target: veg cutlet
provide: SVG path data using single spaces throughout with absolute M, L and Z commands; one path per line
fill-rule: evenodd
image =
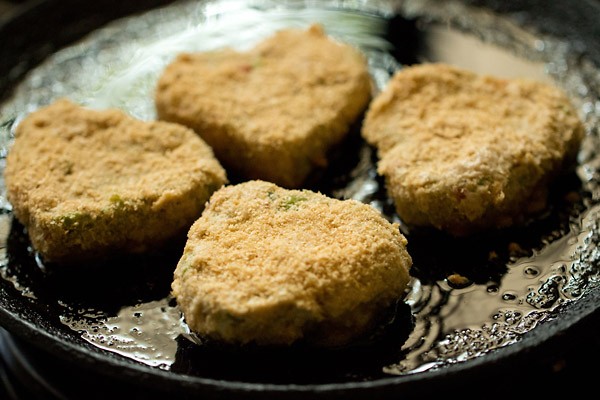
M 190 329 L 201 337 L 230 344 L 289 345 L 299 341 L 320 346 L 334 346 L 346 344 L 366 333 L 379 322 L 385 310 L 403 298 L 408 282 L 412 260 L 406 249 L 407 241 L 395 223 L 391 223 L 372 207 L 354 200 L 337 200 L 313 191 L 284 189 L 270 182 L 255 180 L 224 187 L 214 193 L 202 215 L 191 227 L 184 252 L 175 270 L 172 291 Z
M 584 127 L 569 99 L 563 91 L 549 84 L 523 79 L 506 79 L 478 74 L 449 65 L 433 63 L 406 67 L 397 72 L 386 87 L 370 104 L 362 129 L 362 135 L 379 152 L 378 172 L 384 176 L 388 193 L 395 203 L 397 212 L 403 221 L 412 226 L 432 226 L 459 236 L 487 229 L 511 226 L 546 208 L 549 184 L 564 170 L 574 163 L 584 132 Z
M 361 53 L 350 45 L 335 41 L 326 35 L 320 25 L 313 25 L 306 30 L 290 29 L 279 31 L 247 52 L 239 52 L 229 49 L 194 54 L 186 53 L 180 55 L 166 67 L 158 82 L 155 97 L 156 108 L 159 119 L 176 122 L 193 128 L 214 150 L 216 155 L 227 170 L 246 179 L 267 180 L 288 188 L 297 188 L 302 186 L 311 172 L 327 165 L 328 151 L 346 136 L 351 126 L 365 110 L 371 97 L 372 86 L 366 59 Z
M 184 234 L 200 215 L 209 196 L 227 181 L 225 172 L 206 143 L 191 130 L 173 123 L 139 121 L 116 109 L 99 111 L 84 108 L 66 99 L 61 99 L 28 115 L 17 127 L 15 139 L 6 159 L 5 177 L 8 199 L 12 206 L 16 217 L 26 228 L 34 248 L 48 261 L 67 263 L 107 256 L 115 252 L 141 252 L 161 244 L 179 233 Z

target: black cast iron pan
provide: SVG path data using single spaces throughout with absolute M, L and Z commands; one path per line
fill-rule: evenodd
M 184 338 L 178 338 L 177 360 L 170 369 L 156 368 L 100 348 L 82 339 L 81 334 L 60 322 L 65 309 L 94 308 L 116 313 L 120 307 L 162 298 L 168 294 L 172 268 L 179 255 L 183 238 L 148 256 L 119 258 L 105 264 L 72 269 L 41 265 L 37 259 L 19 222 L 10 219 L 10 210 L 5 210 L 2 221 L 6 234 L 6 263 L 0 283 L 0 324 L 13 337 L 7 342 L 23 351 L 48 376 L 68 376 L 63 392 L 75 398 L 102 398 L 109 394 L 126 394 L 134 398 L 368 398 L 387 398 L 434 397 L 451 394 L 469 397 L 503 397 L 537 394 L 577 393 L 589 385 L 600 349 L 597 332 L 600 324 L 600 288 L 593 286 L 574 301 L 556 311 L 552 318 L 511 344 L 471 359 L 423 372 L 400 375 L 382 374 L 380 368 L 410 334 L 410 311 L 401 307 L 398 319 L 401 326 L 395 331 L 397 343 L 371 343 L 358 348 L 331 353 L 285 351 L 280 354 L 253 352 L 236 353 L 230 349 L 211 348 L 203 349 Z M 171 3 L 167 1 L 122 2 L 101 0 L 90 3 L 48 0 L 27 2 L 0 26 L 0 99 L 5 102 L 26 74 L 49 56 L 112 20 Z M 566 205 L 556 200 L 553 214 L 525 233 L 513 230 L 465 242 L 445 244 L 445 237 L 411 235 L 417 267 L 414 273 L 425 283 L 440 280 L 447 274 L 461 268 L 477 284 L 501 280 L 506 271 L 505 265 L 488 265 L 484 271 L 477 267 L 479 250 L 488 251 L 489 242 L 507 244 L 517 236 L 525 242 L 528 236 L 542 235 L 569 224 L 569 218 L 594 206 L 597 199 L 583 188 L 580 177 L 569 176 L 557 186 L 555 199 L 561 199 L 566 192 L 581 191 L 586 203 Z M 591 72 L 600 70 L 600 4 L 590 1 L 553 1 L 474 1 L 460 2 L 516 22 L 532 32 L 566 41 L 576 59 L 591 63 Z M 397 46 L 392 52 L 400 64 L 418 62 L 421 38 L 417 21 L 386 14 L 390 21 L 384 36 Z M 314 188 L 330 193 L 341 184 L 348 182 L 349 166 L 357 162 L 352 154 L 363 146 L 356 135 L 347 142 L 334 169 L 315 179 Z M 427 253 L 432 242 L 438 245 L 451 259 L 441 261 Z M 598 237 L 592 234 L 585 245 L 596 248 Z M 591 257 L 585 263 L 597 264 L 598 258 Z

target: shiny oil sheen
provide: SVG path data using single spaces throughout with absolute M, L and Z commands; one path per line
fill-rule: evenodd
M 414 0 L 391 5 L 386 3 L 323 2 L 321 7 L 307 6 L 302 2 L 278 3 L 225 1 L 177 3 L 166 8 L 113 23 L 56 54 L 26 77 L 12 98 L 0 106 L 0 141 L 3 156 L 9 151 L 16 124 L 28 113 L 64 95 L 92 108 L 119 107 L 141 119 L 155 118 L 152 99 L 153 84 L 164 65 L 179 51 L 205 51 L 228 45 L 242 50 L 279 28 L 322 22 L 329 34 L 364 50 L 378 91 L 397 68 L 417 62 L 443 61 L 479 72 L 508 77 L 529 77 L 551 82 L 565 89 L 578 108 L 588 130 L 576 170 L 565 173 L 552 188 L 549 211 L 522 226 L 460 240 L 427 230 L 409 230 L 395 214 L 375 167 L 375 152 L 361 140 L 357 128 L 334 154 L 330 168 L 315 175 L 307 186 L 337 198 L 353 198 L 372 205 L 390 220 L 400 223 L 414 261 L 410 290 L 389 326 L 383 327 L 383 333 L 349 348 L 332 350 L 227 348 L 200 340 L 190 332 L 170 292 L 171 275 L 181 253 L 184 237 L 153 254 L 126 257 L 106 263 L 65 268 L 44 263 L 30 246 L 25 229 L 12 217 L 10 205 L 2 192 L 0 199 L 0 276 L 35 306 L 58 318 L 49 322 L 76 334 L 86 343 L 154 368 L 196 376 L 254 382 L 308 383 L 362 381 L 396 375 L 413 374 L 469 360 L 516 342 L 532 330 L 557 317 L 559 311 L 598 285 L 600 274 L 598 185 L 598 123 L 600 104 L 593 88 L 600 88 L 600 75 L 582 60 L 573 58 L 568 44 L 532 34 L 495 15 L 452 2 L 434 3 Z

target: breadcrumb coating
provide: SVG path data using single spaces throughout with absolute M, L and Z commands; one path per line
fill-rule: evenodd
M 395 203 L 397 212 L 405 223 L 415 226 L 432 226 L 459 236 L 487 229 L 511 226 L 546 207 L 549 185 L 556 176 L 573 165 L 584 133 L 584 127 L 567 95 L 558 88 L 545 83 L 523 79 L 506 79 L 478 74 L 445 64 L 422 64 L 398 70 L 384 90 L 370 104 L 362 129 L 363 137 L 377 149 L 379 157 L 378 172 L 385 177 L 388 192 Z
M 8 197 L 17 219 L 25 226 L 34 247 L 46 261 L 73 263 L 81 260 L 105 257 L 117 252 L 140 252 L 161 244 L 177 234 L 184 234 L 200 215 L 209 196 L 227 181 L 226 174 L 209 147 L 192 130 L 172 123 L 139 121 L 118 110 L 97 111 L 84 108 L 66 99 L 61 99 L 30 114 L 17 127 L 15 140 L 8 154 L 4 171 Z
M 232 344 L 288 345 L 298 341 L 325 346 L 333 346 L 346 344 L 373 328 L 386 309 L 403 298 L 408 282 L 412 260 L 406 249 L 407 241 L 396 225 L 386 220 L 372 207 L 354 200 L 336 200 L 308 190 L 288 190 L 268 182 L 257 180 L 223 187 L 212 196 L 205 210 L 189 231 L 184 253 L 176 268 L 172 285 L 173 293 L 190 328 L 201 336 Z
M 365 57 L 355 47 L 330 39 L 319 24 L 305 29 L 286 29 L 276 33 L 245 53 L 228 49 L 194 54 L 186 53 L 180 55 L 166 67 L 158 82 L 155 97 L 157 113 L 160 119 L 177 122 L 192 128 L 213 148 L 217 157 L 228 170 L 247 179 L 262 179 L 290 188 L 297 188 L 303 185 L 310 173 L 327 165 L 328 151 L 346 136 L 351 126 L 363 113 L 371 97 L 372 84 Z

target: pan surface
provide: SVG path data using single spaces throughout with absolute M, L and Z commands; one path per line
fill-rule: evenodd
M 368 56 L 373 76 L 380 90 L 394 70 L 417 62 L 444 61 L 482 72 L 506 76 L 527 76 L 550 81 L 565 89 L 580 111 L 588 132 L 575 170 L 562 177 L 553 188 L 550 211 L 527 225 L 462 240 L 448 238 L 435 232 L 405 231 L 414 260 L 412 289 L 382 337 L 350 348 L 326 352 L 295 348 L 278 351 L 224 348 L 199 342 L 189 332 L 169 291 L 173 269 L 181 253 L 183 237 L 152 254 L 119 258 L 106 263 L 64 267 L 47 264 L 36 255 L 22 226 L 12 218 L 10 204 L 1 196 L 0 233 L 0 325 L 19 339 L 88 374 L 97 385 L 98 399 L 105 379 L 145 391 L 143 398 L 160 398 L 167 393 L 184 398 L 303 398 L 310 397 L 379 398 L 430 394 L 492 385 L 492 377 L 518 379 L 538 377 L 559 367 L 572 352 L 598 353 L 597 329 L 600 317 L 599 187 L 600 49 L 598 22 L 600 7 L 597 2 L 481 1 L 432 2 L 414 1 L 333 2 L 246 2 L 238 1 L 180 2 L 156 1 L 127 6 L 113 1 L 96 1 L 85 10 L 75 1 L 40 1 L 0 26 L 1 43 L 12 43 L 0 49 L 0 143 L 5 157 L 16 125 L 25 114 L 63 95 L 95 108 L 119 107 L 142 119 L 154 118 L 151 95 L 157 73 L 180 50 L 208 50 L 226 45 L 244 49 L 278 28 L 322 22 L 329 34 L 360 47 Z M 375 172 L 373 151 L 360 140 L 357 128 L 335 153 L 331 168 L 316 175 L 308 187 L 339 198 L 355 198 L 373 205 L 391 220 L 398 220 Z M 456 273 L 469 279 L 465 286 L 455 286 L 447 278 Z

